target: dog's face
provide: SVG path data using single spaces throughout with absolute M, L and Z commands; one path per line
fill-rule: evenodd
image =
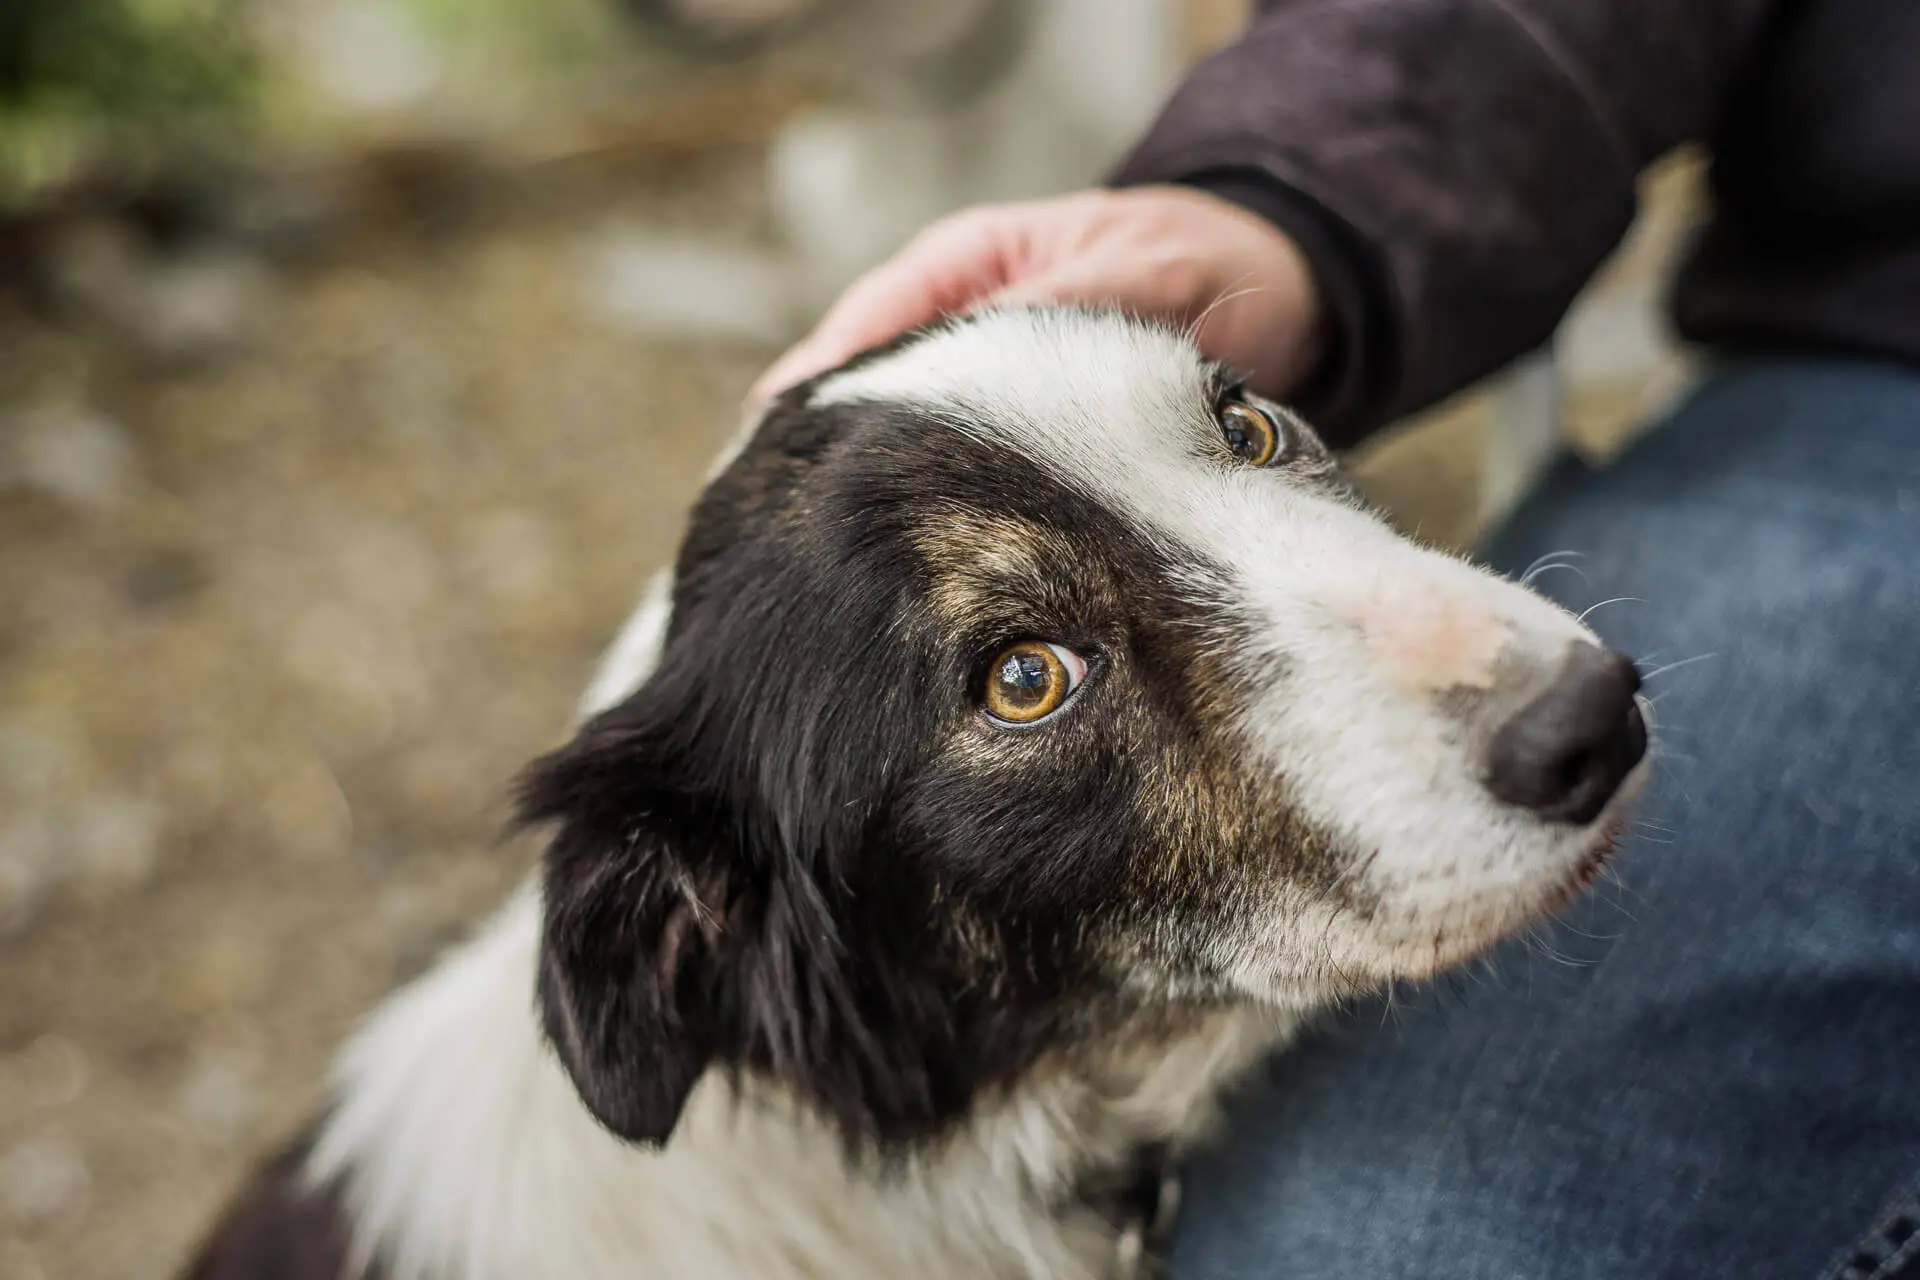
M 1401 538 L 1355 500 L 1311 431 L 1279 407 L 1246 395 L 1177 334 L 1104 315 L 1066 311 L 992 313 L 909 339 L 784 395 L 700 501 L 678 564 L 667 640 L 653 675 L 530 776 L 528 815 L 559 824 L 548 860 L 542 999 L 550 1032 L 590 1108 L 620 1134 L 664 1139 L 693 1080 L 710 1064 L 743 1066 L 780 1075 L 859 1134 L 906 1140 L 935 1130 L 1050 1049 L 1144 1010 L 1241 1000 L 1298 1008 L 1462 960 L 1565 899 L 1596 869 L 1645 749 L 1631 665 L 1604 653 L 1571 617 L 1521 588 Z

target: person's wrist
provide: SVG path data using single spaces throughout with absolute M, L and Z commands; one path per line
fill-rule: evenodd
M 1272 390 L 1277 396 L 1288 397 L 1314 380 L 1324 366 L 1334 345 L 1334 326 L 1313 264 L 1299 244 L 1283 231 L 1273 228 L 1287 261 L 1286 272 L 1295 281 L 1290 290 L 1293 300 L 1292 333 L 1281 356 L 1284 361 L 1276 373 Z

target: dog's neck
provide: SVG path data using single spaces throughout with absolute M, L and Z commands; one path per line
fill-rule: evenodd
M 1207 1126 L 1219 1089 L 1289 1030 L 1268 1014 L 1221 1009 L 1125 1032 L 1040 1062 L 948 1135 L 892 1167 L 852 1160 L 834 1126 L 775 1082 L 710 1073 L 692 1094 L 671 1144 L 659 1152 L 625 1146 L 594 1123 L 542 1038 L 532 1003 L 539 930 L 538 900 L 528 888 L 471 942 L 377 1013 L 341 1059 L 334 1106 L 314 1151 L 313 1176 L 339 1184 L 353 1215 L 357 1244 L 396 1280 L 554 1275 L 621 1280 L 637 1275 L 999 1276 L 1100 1277 L 1111 1275 L 1121 1228 L 1081 1196 L 1132 1171 L 1143 1149 L 1181 1149 Z

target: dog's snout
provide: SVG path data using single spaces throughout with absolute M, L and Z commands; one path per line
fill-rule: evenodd
M 1598 816 L 1646 752 L 1647 731 L 1635 698 L 1640 682 L 1635 666 L 1623 656 L 1586 643 L 1575 643 L 1551 684 L 1496 729 L 1488 747 L 1486 783 L 1496 797 L 1555 821 L 1583 824 Z

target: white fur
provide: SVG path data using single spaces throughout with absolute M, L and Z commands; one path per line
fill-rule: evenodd
M 1278 1040 L 1290 1023 L 1280 1014 L 1223 1013 L 1171 1046 L 1114 1055 L 1096 1071 L 1041 1067 L 1014 1095 L 988 1103 L 974 1121 L 895 1178 L 848 1166 L 837 1134 L 771 1084 L 751 1081 L 741 1098 L 711 1073 L 696 1090 L 666 1151 L 657 1154 L 623 1144 L 596 1125 L 541 1036 L 532 1006 L 540 910 L 527 889 L 467 946 L 383 1007 L 344 1053 L 335 1080 L 336 1103 L 309 1168 L 314 1179 L 342 1182 L 362 1259 L 377 1254 L 395 1280 L 606 1280 L 811 1276 L 850 1280 L 1021 1276 L 1092 1280 L 1114 1274 L 1116 1242 L 1101 1223 L 1048 1212 L 1082 1170 L 1119 1159 L 1141 1141 L 1190 1138 L 1207 1122 L 1218 1088 Z

